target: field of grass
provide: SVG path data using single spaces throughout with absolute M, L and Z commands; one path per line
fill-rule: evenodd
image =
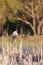
M 0 46 L 3 46 L 7 48 L 7 47 L 10 48 L 14 46 L 19 47 L 20 47 L 21 42 L 22 44 L 22 46 L 25 47 L 32 47 L 36 45 L 41 45 L 39 44 L 43 43 L 43 36 L 35 36 L 37 37 L 32 36 L 28 36 L 25 38 L 24 36 L 23 38 L 20 36 L 19 36 L 16 38 L 14 43 L 12 43 L 12 39 L 10 35 L 9 37 L 0 37 Z

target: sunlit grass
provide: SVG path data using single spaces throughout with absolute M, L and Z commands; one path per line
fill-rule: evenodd
M 43 37 L 36 37 L 36 38 L 31 36 L 29 37 L 24 38 L 20 37 L 21 36 L 16 37 L 16 39 L 14 43 L 12 43 L 12 39 L 10 35 L 10 37 L 6 37 L 4 38 L 3 36 L 4 42 L 0 36 L 0 46 L 2 46 L 2 45 L 7 48 L 8 46 L 8 48 L 12 48 L 14 46 L 18 48 L 20 45 L 22 40 L 22 46 L 25 47 L 32 47 L 36 45 L 34 44 L 41 45 L 39 44 L 43 43 Z

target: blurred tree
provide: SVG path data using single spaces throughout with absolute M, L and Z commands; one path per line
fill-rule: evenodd
M 0 25 L 2 24 L 3 25 L 5 22 L 6 21 L 6 15 L 9 18 L 9 20 L 11 20 L 14 21 L 15 19 L 19 21 L 21 21 L 29 25 L 33 31 L 35 36 L 36 35 L 36 28 L 37 28 L 37 33 L 40 34 L 40 28 L 39 29 L 40 25 L 39 24 L 42 23 L 40 22 L 40 17 L 43 17 L 43 0 L 14 0 L 12 1 L 12 0 L 0 0 L 0 15 L 2 15 L 0 16 L 0 22 L 1 22 L 1 18 L 4 23 L 3 24 L 2 23 Z M 33 19 L 32 23 L 29 21 L 29 18 L 32 18 Z M 2 16 L 2 17 L 1 17 Z M 38 26 L 37 26 L 38 25 Z M 1 26 L 0 27 L 1 27 Z M 3 26 L 2 27 L 3 27 Z
M 6 20 L 4 13 L 5 9 L 4 11 L 5 7 L 5 5 L 3 0 L 0 0 L 0 35 L 3 28 L 3 26 Z
M 18 0 L 12 0 L 14 1 L 10 0 L 0 0 L 0 34 L 2 29 L 3 29 L 3 25 L 4 25 L 6 21 L 6 17 L 10 18 L 8 19 L 14 21 L 13 19 L 14 13 L 15 15 L 17 11 L 21 6 L 20 5 L 20 1 Z M 13 16 L 12 17 L 12 15 L 13 15 Z
M 18 15 L 16 19 L 20 20 L 25 23 L 29 25 L 32 29 L 34 33 L 34 35 L 38 34 L 39 36 L 40 32 L 40 27 L 39 29 L 41 22 L 40 21 L 40 17 L 43 17 L 43 12 L 42 14 L 43 8 L 43 1 L 41 0 L 30 0 L 32 1 L 28 0 L 24 0 L 22 4 L 22 8 L 19 10 L 17 15 Z M 31 18 L 32 16 L 33 20 L 32 23 L 34 24 L 31 24 L 31 21 L 30 23 L 29 18 Z M 18 16 L 19 16 L 19 17 L 18 18 Z M 38 26 L 37 27 L 37 25 L 38 25 Z M 37 28 L 38 29 L 36 29 L 36 28 Z M 37 33 L 36 31 L 37 30 Z

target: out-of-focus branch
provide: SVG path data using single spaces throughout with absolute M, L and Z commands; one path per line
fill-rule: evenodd
M 43 23 L 43 19 L 42 19 L 39 24 L 38 27 L 38 36 L 40 33 L 40 29 Z
M 29 25 L 32 29 L 34 32 L 34 28 L 30 22 L 26 20 L 22 20 L 24 19 L 17 17 L 19 18 L 15 18 L 15 20 L 18 20 L 23 22 Z
M 32 1 L 31 6 L 32 10 L 33 22 L 34 31 L 34 35 L 36 35 L 36 24 L 35 17 L 34 6 Z

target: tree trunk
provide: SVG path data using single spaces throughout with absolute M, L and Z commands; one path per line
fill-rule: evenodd
M 42 36 L 43 34 L 43 26 L 42 28 Z
M 39 15 L 37 11 L 37 16 L 38 24 L 37 31 L 37 35 L 41 34 L 40 33 L 40 28 L 39 23 L 40 25 L 40 21 L 39 18 L 40 20 Z
M 31 5 L 32 10 L 33 22 L 34 32 L 33 30 L 35 36 L 36 34 L 36 26 L 35 15 L 34 10 L 33 1 Z
M 37 32 L 38 30 L 38 35 L 40 35 L 40 29 L 43 23 L 43 18 L 38 25 L 38 29 Z
M 37 34 L 40 35 L 40 26 L 38 26 Z

